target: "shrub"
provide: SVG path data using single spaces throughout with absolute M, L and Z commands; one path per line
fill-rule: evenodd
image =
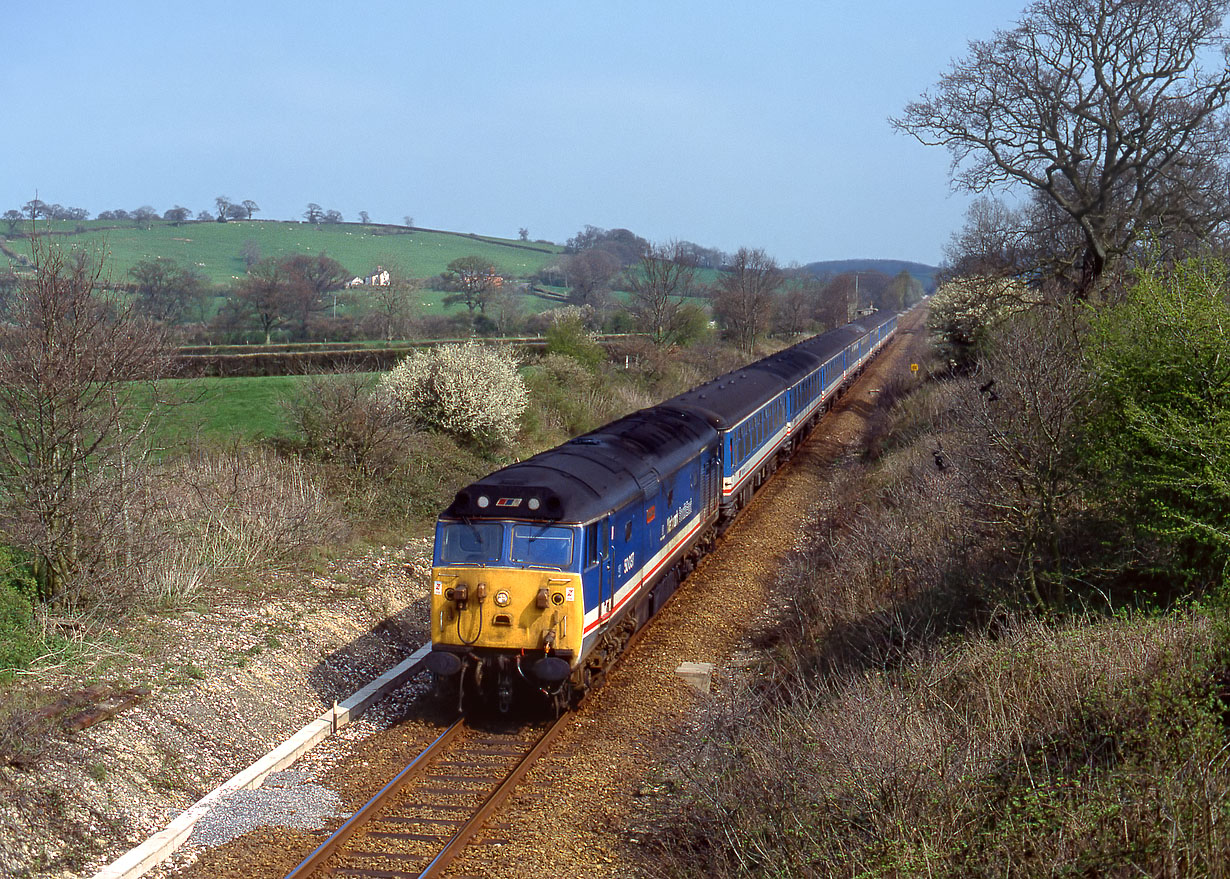
M 8 547 L 0 546 L 0 677 L 13 670 L 25 668 L 44 651 L 43 640 L 35 629 L 33 610 L 33 600 L 37 594 L 37 584 L 28 563 Z
M 413 438 L 415 425 L 412 419 L 383 405 L 372 393 L 373 380 L 365 374 L 348 374 L 309 377 L 284 404 L 301 436 L 303 450 L 308 456 L 334 464 L 361 477 L 385 477 L 404 457 L 404 449 Z
M 589 334 L 580 318 L 570 318 L 556 323 L 547 330 L 546 337 L 547 341 L 546 352 L 550 355 L 558 355 L 570 358 L 581 364 L 592 372 L 597 370 L 606 358 L 605 352 L 595 339 Z
M 1226 353 L 1230 345 L 1230 308 L 1225 299 L 1230 274 L 1225 264 L 1214 260 L 1190 260 L 1166 269 L 1143 270 L 1124 302 L 1101 313 L 1094 324 L 1091 353 L 1101 405 L 1099 426 L 1089 434 L 1092 454 L 1106 476 L 1107 503 L 1136 526 L 1138 534 L 1164 551 L 1159 564 L 1165 575 L 1193 586 L 1214 586 L 1228 579 L 1230 568 L 1230 371 L 1226 367 Z
M 386 405 L 455 436 L 472 440 L 482 445 L 509 444 L 517 432 L 520 418 L 528 403 L 528 393 L 514 357 L 504 350 L 469 342 L 459 345 L 445 345 L 412 354 L 379 380 L 379 392 Z

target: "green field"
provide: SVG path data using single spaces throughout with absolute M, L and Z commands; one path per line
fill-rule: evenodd
M 476 254 L 490 260 L 506 277 L 530 277 L 562 251 L 561 247 L 455 233 L 413 230 L 404 227 L 344 224 L 314 226 L 306 223 L 255 220 L 227 222 L 189 222 L 177 227 L 163 221 L 155 221 L 149 230 L 111 221 L 40 222 L 40 226 L 49 230 L 59 241 L 105 247 L 109 272 L 115 280 L 126 279 L 129 268 L 141 260 L 162 256 L 196 268 L 213 284 L 228 286 L 247 271 L 242 252 L 248 240 L 254 243 L 262 258 L 326 252 L 354 275 L 363 275 L 381 264 L 409 277 L 426 278 L 440 274 L 455 259 Z M 28 255 L 28 241 L 10 238 L 4 247 L 16 256 Z
M 564 252 L 562 246 L 449 232 L 411 229 L 407 227 L 350 223 L 314 225 L 287 221 L 233 221 L 225 223 L 190 221 L 178 226 L 156 219 L 149 229 L 118 221 L 39 221 L 39 227 L 63 245 L 103 248 L 107 274 L 117 285 L 129 281 L 128 270 L 143 259 L 168 258 L 197 270 L 216 288 L 229 288 L 246 273 L 244 247 L 251 241 L 262 258 L 323 253 L 339 261 L 353 276 L 361 276 L 382 265 L 405 277 L 427 279 L 439 275 L 457 258 L 478 255 L 490 261 L 505 277 L 528 279 Z M 423 316 L 464 312 L 465 305 L 444 306 L 445 291 L 426 286 L 419 291 L 418 306 Z M 365 311 L 364 288 L 356 288 L 337 300 L 338 314 L 361 314 Z M 14 260 L 29 256 L 28 238 L 0 238 L 0 249 Z M 531 295 L 520 297 L 524 313 L 535 313 L 560 306 L 559 302 Z M 719 277 L 715 271 L 699 269 L 696 281 L 711 284 Z M 221 296 L 212 300 L 205 316 L 210 319 L 224 300 Z M 617 290 L 612 293 L 617 302 L 627 303 L 628 292 Z M 17 228 L 24 233 L 29 231 L 28 221 Z M 548 287 L 555 292 L 566 293 L 564 288 Z
M 175 402 L 160 421 L 158 429 L 159 446 L 171 448 L 195 442 L 223 442 L 234 439 L 253 440 L 290 436 L 295 432 L 282 401 L 291 397 L 309 377 L 303 376 L 270 376 L 266 377 L 218 377 L 183 380 L 165 380 L 158 383 L 158 394 Z

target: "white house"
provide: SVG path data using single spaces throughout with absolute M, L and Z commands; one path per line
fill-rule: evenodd
M 391 282 L 390 272 L 382 267 L 378 265 L 374 272 L 365 277 L 355 277 L 344 285 L 347 289 L 362 286 L 389 286 Z

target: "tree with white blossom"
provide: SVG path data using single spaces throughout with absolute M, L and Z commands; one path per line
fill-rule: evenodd
M 471 342 L 445 345 L 413 353 L 380 379 L 378 393 L 385 404 L 454 436 L 486 445 L 507 445 L 515 438 L 521 416 L 528 404 L 528 392 L 515 358 L 506 350 Z

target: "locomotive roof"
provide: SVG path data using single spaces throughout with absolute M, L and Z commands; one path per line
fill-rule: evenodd
M 591 521 L 644 494 L 656 495 L 660 479 L 673 473 L 702 447 L 717 443 L 717 433 L 699 414 L 653 407 L 632 414 L 564 444 L 494 472 L 460 491 L 444 515 L 471 518 L 490 517 L 580 522 Z

